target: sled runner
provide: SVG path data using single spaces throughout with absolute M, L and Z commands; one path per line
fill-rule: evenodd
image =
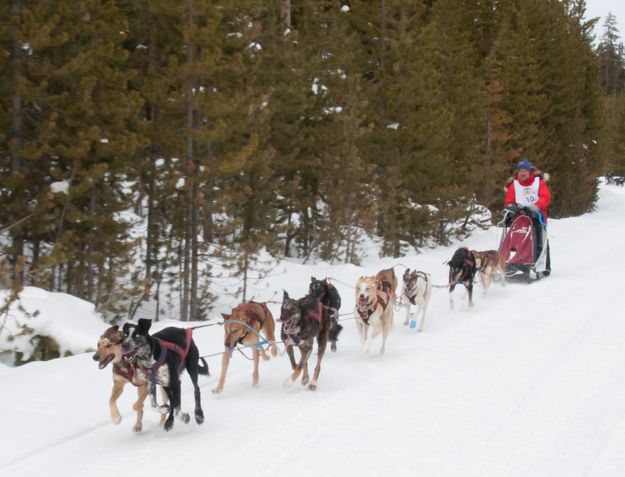
M 548 276 L 550 272 L 550 256 L 547 229 L 540 212 L 533 211 L 525 207 L 510 206 L 504 210 L 504 217 L 498 225 L 503 228 L 499 249 L 505 261 L 506 277 L 514 279 L 520 279 L 528 282 Z

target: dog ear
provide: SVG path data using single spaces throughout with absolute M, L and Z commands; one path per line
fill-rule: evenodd
M 226 320 L 229 320 L 230 319 L 232 315 L 231 314 L 221 313 L 222 317 Z
M 147 334 L 151 326 L 151 321 L 150 319 L 140 318 L 138 321 L 138 327 L 141 332 L 145 332 Z
M 119 325 L 113 325 L 110 329 L 113 331 L 118 331 L 119 329 Z
M 131 324 L 129 323 L 124 323 L 122 329 L 125 335 L 128 335 Z
M 410 268 L 407 268 L 405 271 L 403 276 L 404 280 L 410 275 Z
M 283 290 L 283 300 L 285 300 L 289 299 L 289 296 L 287 292 L 285 291 L 287 290 Z

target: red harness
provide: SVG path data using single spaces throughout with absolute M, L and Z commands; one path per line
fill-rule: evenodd
M 192 340 L 192 328 L 186 328 L 185 331 L 186 344 L 184 349 L 177 344 L 159 339 L 155 337 L 153 339 L 159 343 L 161 350 L 160 356 L 151 368 L 143 368 L 152 384 L 157 384 L 158 380 L 156 374 L 156 370 L 165 363 L 167 352 L 169 351 L 177 353 L 179 356 L 178 374 L 181 373 L 186 363 L 186 359 L 189 351 Z

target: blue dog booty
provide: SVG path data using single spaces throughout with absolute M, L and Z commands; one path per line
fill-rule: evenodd
M 415 329 L 417 325 L 416 321 L 415 319 L 411 319 L 409 324 L 409 328 L 411 329 Z

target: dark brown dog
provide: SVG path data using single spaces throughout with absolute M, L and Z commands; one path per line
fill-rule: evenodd
M 317 387 L 318 378 L 320 373 L 320 365 L 327 345 L 331 323 L 330 310 L 311 294 L 297 300 L 291 299 L 285 290 L 283 297 L 280 319 L 282 324 L 281 335 L 282 340 L 285 344 L 286 350 L 290 360 L 293 373 L 284 383 L 284 387 L 290 387 L 298 378 L 303 371 L 302 385 L 308 384 L 308 389 L 314 391 Z M 318 351 L 316 364 L 312 380 L 309 385 L 308 360 L 312 352 L 315 338 L 316 338 Z M 298 364 L 295 360 L 293 346 L 298 346 L 300 353 L 300 360 Z
M 276 356 L 278 351 L 275 341 L 275 321 L 265 303 L 250 302 L 241 304 L 234 308 L 230 314 L 222 314 L 225 321 L 224 326 L 224 344 L 226 349 L 222 356 L 222 362 L 221 373 L 218 384 L 212 392 L 216 394 L 223 390 L 230 359 L 234 348 L 239 344 L 246 346 L 256 345 L 253 350 L 254 369 L 253 374 L 253 387 L 258 387 L 259 375 L 258 369 L 260 355 L 266 361 L 269 357 L 259 343 L 261 333 L 268 340 L 272 355 Z
M 136 420 L 133 430 L 138 433 L 142 430 L 143 404 L 149 392 L 149 385 L 148 381 L 143 373 L 138 373 L 134 362 L 125 360 L 121 344 L 124 337 L 118 326 L 112 326 L 103 333 L 97 344 L 97 352 L 92 356 L 94 360 L 99 362 L 99 368 L 104 369 L 109 363 L 113 363 L 113 388 L 109 401 L 109 405 L 112 422 L 116 424 L 120 423 L 122 418 L 117 405 L 117 400 L 122 393 L 126 383 L 130 383 L 137 387 L 138 399 L 133 405 L 133 409 L 136 413 Z M 159 408 L 152 392 L 152 408 Z M 164 415 L 161 416 L 161 424 L 164 420 Z
M 453 309 L 453 297 L 452 293 L 457 284 L 463 284 L 468 293 L 468 303 L 471 308 L 474 305 L 472 300 L 473 282 L 477 269 L 475 262 L 475 258 L 472 253 L 468 248 L 464 247 L 456 250 L 452 258 L 448 263 L 449 267 L 449 281 L 450 305 Z

